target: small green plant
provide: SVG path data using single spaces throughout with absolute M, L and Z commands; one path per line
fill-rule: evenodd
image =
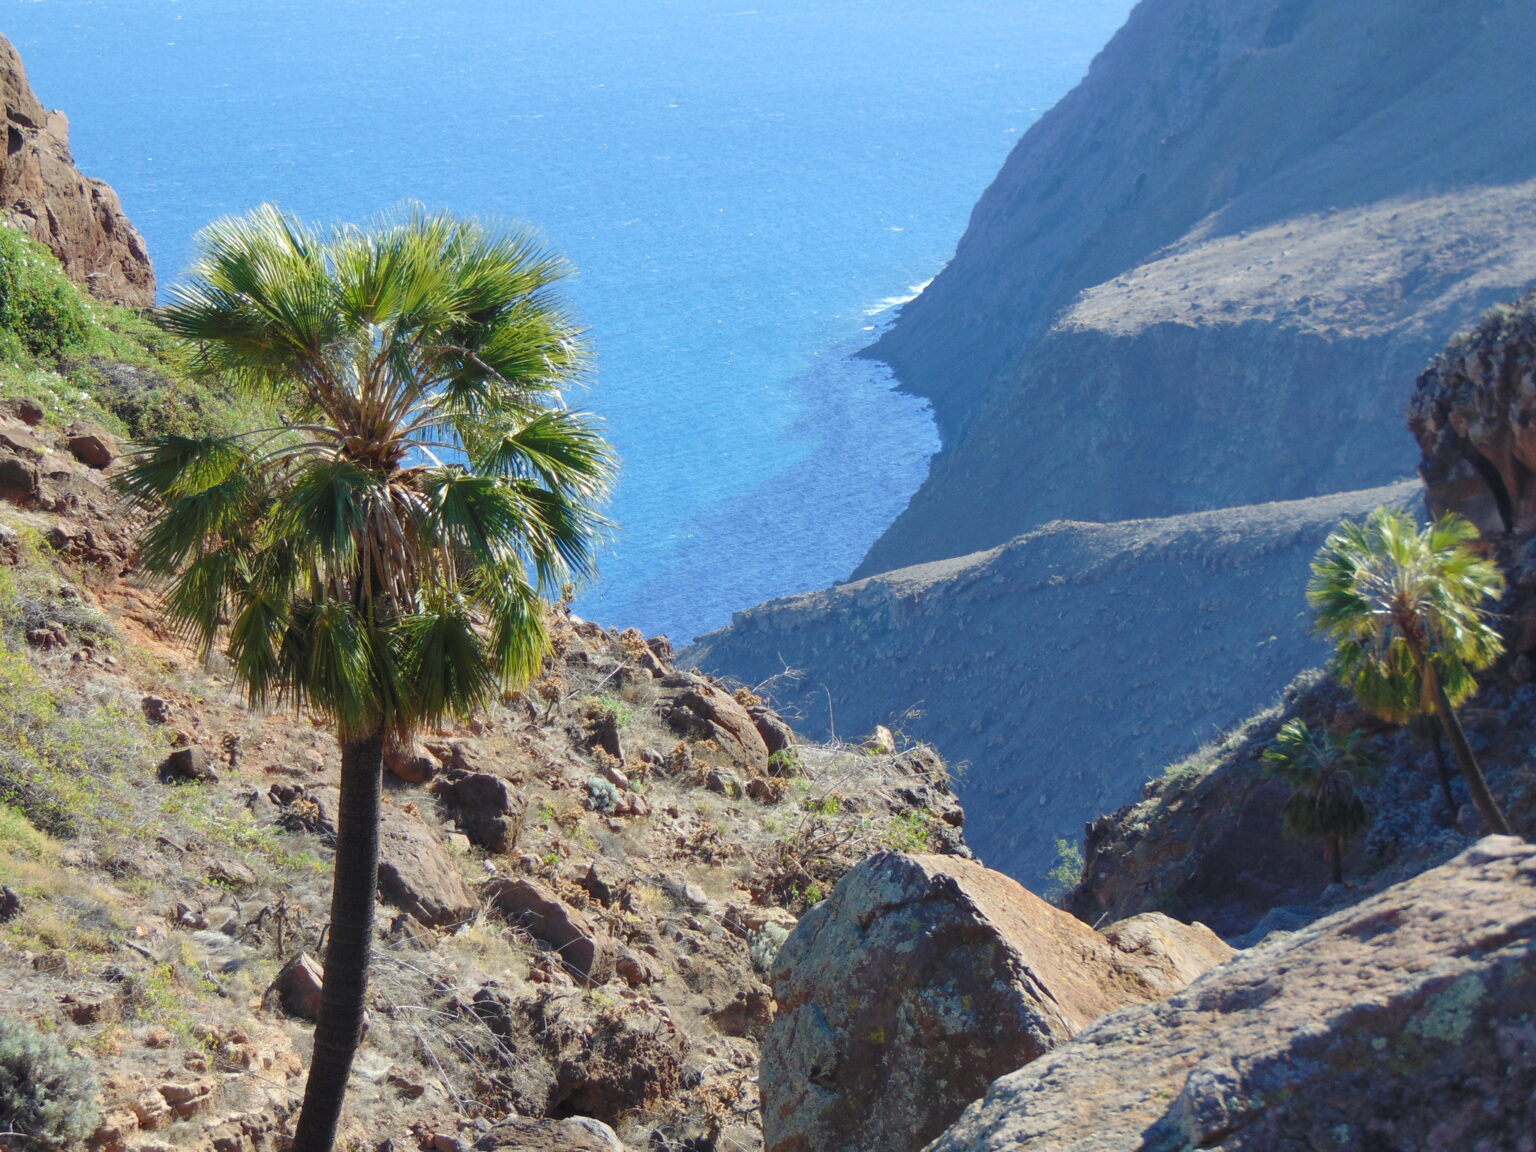
M 771 754 L 768 760 L 768 771 L 770 776 L 786 778 L 799 777 L 802 771 L 802 764 L 798 750 L 793 747 L 785 747 Z
M 80 1143 L 95 1130 L 99 1122 L 98 1087 L 87 1060 L 72 1057 L 58 1037 L 40 1033 L 30 1024 L 14 1017 L 0 1016 L 0 1133 L 18 1149 L 50 1150 Z
M 51 252 L 12 227 L 0 228 L 0 356 L 12 361 L 36 358 L 56 359 L 83 351 L 94 329 L 98 327 L 92 306 L 69 280 Z
M 631 704 L 612 692 L 606 692 L 588 701 L 595 707 L 614 716 L 617 724 L 621 728 L 628 724 L 634 717 L 635 709 Z
M 882 837 L 883 846 L 895 852 L 922 853 L 931 850 L 932 818 L 928 813 L 917 810 L 909 810 L 896 814 L 888 823 Z
M 843 807 L 842 798 L 835 792 L 819 798 L 809 797 L 802 802 L 804 810 L 815 815 L 827 817 L 834 816 L 841 812 Z
M 1085 866 L 1085 861 L 1081 848 L 1076 841 L 1058 837 L 1055 842 L 1057 857 L 1057 863 L 1047 874 L 1054 886 L 1052 897 L 1058 898 L 1075 887 L 1081 882 Z

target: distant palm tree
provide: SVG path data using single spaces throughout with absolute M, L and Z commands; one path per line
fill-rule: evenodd
M 1285 831 L 1292 836 L 1322 838 L 1333 884 L 1343 882 L 1343 856 L 1347 842 L 1370 826 L 1371 816 L 1357 789 L 1374 775 L 1374 766 L 1359 749 L 1357 733 L 1340 739 L 1326 732 L 1314 732 L 1302 721 L 1294 718 L 1282 726 L 1270 748 L 1263 753 L 1263 760 L 1270 772 L 1290 785 L 1293 791 L 1281 811 Z
M 1502 638 L 1483 616 L 1482 603 L 1503 593 L 1505 582 L 1496 565 L 1470 548 L 1478 532 L 1466 519 L 1450 513 L 1422 530 L 1404 511 L 1379 507 L 1364 524 L 1346 521 L 1330 534 L 1313 563 L 1308 598 L 1315 610 L 1318 628 L 1337 643 L 1336 672 L 1364 707 L 1395 723 L 1432 711 L 1444 730 L 1480 815 L 1490 831 L 1508 835 L 1510 828 L 1481 771 L 1454 709 L 1478 688 L 1473 673 L 1490 666 L 1503 650 Z
M 342 764 L 331 925 L 313 1057 L 294 1147 L 297 1152 L 326 1152 L 332 1145 L 363 1018 L 377 876 L 381 758 L 386 741 L 475 708 L 538 671 L 546 646 L 540 590 L 588 573 L 603 520 L 594 510 L 607 491 L 616 463 L 591 417 L 565 407 L 561 394 L 586 364 L 578 329 L 550 291 L 568 268 L 525 235 L 407 208 L 369 226 L 319 230 L 266 206 L 210 226 L 200 237 L 201 255 L 157 320 L 193 347 L 197 367 L 269 402 L 283 414 L 279 427 L 236 436 L 162 437 L 144 446 L 122 478 L 122 489 L 153 518 L 139 546 L 143 567 L 168 579 L 167 613 L 208 651 L 222 642 L 253 706 L 279 701 L 327 715 L 336 725 Z

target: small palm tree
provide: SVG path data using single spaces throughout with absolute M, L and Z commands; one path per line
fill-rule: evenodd
M 1322 838 L 1333 884 L 1343 882 L 1343 857 L 1346 843 L 1370 826 L 1371 817 L 1358 788 L 1374 775 L 1374 766 L 1358 748 L 1358 733 L 1341 738 L 1325 732 L 1314 732 L 1302 721 L 1294 718 L 1281 727 L 1273 743 L 1262 756 L 1269 771 L 1294 789 L 1282 809 L 1283 828 L 1289 836 Z
M 342 762 L 331 926 L 312 1062 L 294 1145 L 296 1152 L 329 1152 L 361 1031 L 377 881 L 381 760 L 385 742 L 473 709 L 538 671 L 546 646 L 540 590 L 588 573 L 603 522 L 596 510 L 616 465 L 592 418 L 566 407 L 561 394 L 586 364 L 580 333 L 550 291 L 568 268 L 521 234 L 405 208 L 365 228 L 314 229 L 268 206 L 216 223 L 200 235 L 201 255 L 157 320 L 192 347 L 197 367 L 267 401 L 283 414 L 279 426 L 238 436 L 162 437 L 144 446 L 120 481 L 126 494 L 153 518 L 139 545 L 142 566 L 167 579 L 167 615 L 208 650 L 223 646 L 254 707 L 280 701 L 326 715 L 336 726 Z
M 1504 648 L 1500 636 L 1483 615 L 1482 603 L 1501 594 L 1506 584 L 1496 565 L 1469 547 L 1479 534 L 1465 518 L 1450 513 L 1422 530 L 1404 511 L 1380 507 L 1363 523 L 1345 522 L 1330 534 L 1313 563 L 1308 597 L 1316 613 L 1318 629 L 1337 643 L 1336 672 L 1364 707 L 1393 722 L 1404 722 L 1416 714 L 1433 713 L 1444 730 L 1479 813 L 1490 831 L 1508 835 L 1510 828 L 1480 769 L 1454 709 L 1477 689 L 1474 673 L 1491 665 Z

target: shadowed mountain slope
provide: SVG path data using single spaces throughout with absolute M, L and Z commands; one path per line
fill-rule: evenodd
M 978 205 L 953 261 L 870 352 L 892 364 L 904 387 L 932 399 L 946 445 L 909 508 L 869 553 L 855 577 L 992 546 L 1054 518 L 1116 520 L 1315 495 L 1387 482 L 1412 468 L 1412 443 L 1400 430 L 1404 385 L 1452 333 L 1536 277 L 1536 127 L 1524 47 L 1536 34 L 1536 7 L 1501 0 L 1143 0 L 1079 86 L 1026 134 Z
M 1300 670 L 1321 662 L 1326 649 L 1311 637 L 1304 593 L 1310 558 L 1340 518 L 1361 516 L 1382 503 L 1415 501 L 1418 485 L 1405 484 L 1308 500 L 1114 524 L 1053 523 L 987 552 L 908 568 L 812 594 L 776 600 L 736 615 L 731 626 L 703 637 L 681 657 L 703 668 L 769 684 L 774 700 L 800 715 L 796 726 L 809 733 L 856 736 L 884 722 L 937 745 L 951 762 L 970 761 L 957 786 L 968 813 L 967 839 L 988 864 L 1037 887 L 1056 859 L 1055 837 L 1077 837 L 1086 822 L 1135 798 L 1148 775 L 1191 753 L 1279 692 Z

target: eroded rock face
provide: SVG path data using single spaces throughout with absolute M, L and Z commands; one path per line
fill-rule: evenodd
M 1489 837 L 1449 863 L 1297 932 L 1262 944 L 1168 1000 L 1115 1014 L 1034 1064 L 997 1081 L 934 1146 L 931 1152 L 1092 1152 L 1192 1148 L 1276 1152 L 1327 1147 L 1345 1152 L 1523 1148 L 1536 1128 L 1536 847 L 1513 838 Z
M 1148 916 L 1110 940 L 1035 896 L 1006 876 L 960 858 L 885 854 L 870 859 L 847 874 L 829 899 L 808 912 L 780 951 L 773 979 L 779 1013 L 765 1040 L 761 1079 L 767 1152 L 911 1152 L 933 1139 L 997 1077 L 1044 1055 L 1109 1011 L 1167 994 L 1233 954 L 1206 928 Z
M 0 35 L 0 97 L 3 101 L 7 137 L 5 157 L 0 163 L 0 221 L 15 227 L 52 249 L 70 278 L 101 300 L 132 307 L 149 307 L 155 299 L 155 275 L 143 240 L 124 213 L 117 195 L 106 183 L 83 176 L 75 166 L 68 142 L 68 122 L 62 112 L 46 110 L 32 91 L 18 53 L 8 40 Z
M 1433 512 L 1456 511 L 1474 521 L 1484 536 L 1529 535 L 1536 527 L 1536 486 L 1531 480 L 1536 461 L 1536 293 L 1516 305 L 1492 309 L 1478 327 L 1454 339 L 1418 378 L 1408 413 L 1408 425 L 1421 449 L 1420 468 Z

